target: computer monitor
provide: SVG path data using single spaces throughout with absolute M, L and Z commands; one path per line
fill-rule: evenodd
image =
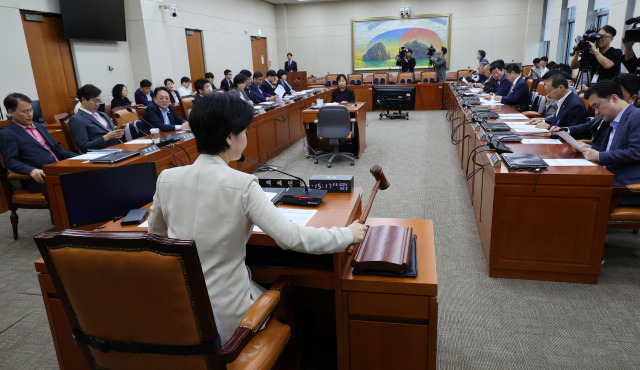
M 60 175 L 60 181 L 70 226 L 75 227 L 109 221 L 116 217 L 125 216 L 129 210 L 139 208 L 151 202 L 155 193 L 157 176 L 156 166 L 153 161 L 144 163 L 79 172 Z
M 415 110 L 415 91 L 416 87 L 411 85 L 373 85 L 373 109 L 387 109 L 410 110 Z

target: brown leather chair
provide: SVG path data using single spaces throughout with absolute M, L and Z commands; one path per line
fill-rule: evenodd
M 202 369 L 269 369 L 286 359 L 281 354 L 291 340 L 292 328 L 285 320 L 288 315 L 283 294 L 291 279 L 280 278 L 249 308 L 232 337 L 221 346 L 195 242 L 191 240 L 177 240 L 144 233 L 117 233 L 65 230 L 59 233 L 43 233 L 34 238 L 47 267 L 73 331 L 75 339 L 91 368 L 134 369 L 145 368 Z
M 67 116 L 61 119 L 60 120 L 60 125 L 64 136 L 67 142 L 67 145 L 70 151 L 78 152 L 78 148 L 76 143 L 72 135 L 71 134 L 69 127 L 69 121 L 72 116 L 72 115 L 67 114 Z
M 5 201 L 11 213 L 10 220 L 12 225 L 14 241 L 18 239 L 18 224 L 19 218 L 17 212 L 17 208 L 34 209 L 48 209 L 53 223 L 53 217 L 50 209 L 47 195 L 43 184 L 41 187 L 42 191 L 39 193 L 31 193 L 27 190 L 19 189 L 13 185 L 12 181 L 25 180 L 30 180 L 31 176 L 14 173 L 9 174 L 7 169 L 1 156 L 0 157 L 0 184 L 2 187 Z
M 457 76 L 456 80 L 458 80 L 462 77 L 467 77 L 472 76 L 475 71 L 470 69 L 465 69 L 463 70 L 458 70 L 457 72 Z
M 534 80 L 532 79 L 528 79 L 527 82 L 529 90 L 529 94 L 531 94 L 534 88 Z
M 546 96 L 547 94 L 546 90 L 543 83 L 538 83 L 538 85 L 536 87 L 535 91 L 538 92 L 539 95 Z
M 373 76 L 373 84 L 387 84 L 389 81 L 389 74 L 387 73 L 375 73 Z
M 61 120 L 70 116 L 70 114 L 68 113 L 61 113 L 57 114 L 53 114 L 55 115 L 53 116 L 56 123 L 61 123 Z
M 436 72 L 424 71 L 422 73 L 421 71 L 421 76 L 420 81 L 424 83 L 432 82 L 436 82 L 437 80 L 437 76 Z
M 624 195 L 635 194 L 640 198 L 640 184 L 632 184 L 625 186 L 613 186 L 612 200 L 610 206 L 610 211 L 608 225 L 609 228 L 625 229 L 632 229 L 634 234 L 637 234 L 640 227 L 640 207 L 619 206 L 619 203 Z
M 412 72 L 402 72 L 398 74 L 398 77 L 397 82 L 400 84 L 408 84 L 415 83 L 415 74 Z
M 188 120 L 190 110 L 192 109 L 194 100 L 196 98 L 193 96 L 187 96 L 183 97 L 180 97 L 180 104 L 183 110 L 185 117 L 186 120 Z
M 522 66 L 522 76 L 527 77 L 529 75 L 530 71 L 533 67 L 533 65 L 524 65 L 526 66 Z
M 592 116 L 593 114 L 593 112 L 591 108 L 588 100 L 581 96 L 581 98 L 584 104 L 588 114 L 587 116 Z
M 135 113 L 127 111 L 126 108 L 129 108 L 133 110 L 137 107 L 119 107 L 113 111 L 114 123 L 117 129 L 121 129 L 125 127 L 127 123 L 132 123 L 140 119 Z M 117 114 L 121 117 L 117 117 L 116 115 Z
M 347 81 L 349 85 L 361 85 L 363 82 L 363 75 L 361 74 L 349 74 L 347 78 Z
M 325 78 L 325 86 L 337 86 L 337 74 L 327 74 Z

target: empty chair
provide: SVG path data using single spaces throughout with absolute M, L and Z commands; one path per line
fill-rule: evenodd
M 69 127 L 69 119 L 70 119 L 72 115 L 67 114 L 66 116 L 59 120 L 63 134 L 67 142 L 67 146 L 70 151 L 78 152 L 78 148 L 76 143 L 75 140 L 71 134 Z
M 399 83 L 403 84 L 408 83 L 413 83 L 415 77 L 414 73 L 410 72 L 403 72 L 398 74 Z
M 193 104 L 195 97 L 193 96 L 186 96 L 178 98 L 180 99 L 180 104 L 184 113 L 185 117 L 185 119 L 189 120 L 189 114 L 193 105 Z
M 361 74 L 349 74 L 348 76 L 348 80 L 350 85 L 361 85 L 363 80 L 363 75 Z
M 315 122 L 317 126 L 317 135 L 320 140 L 326 141 L 332 146 L 332 152 L 314 156 L 314 163 L 317 164 L 319 158 L 330 157 L 326 166 L 330 168 L 333 161 L 336 157 L 343 157 L 351 160 L 351 165 L 355 165 L 355 157 L 353 153 L 339 151 L 340 145 L 352 138 L 354 130 L 355 119 L 351 119 L 349 113 L 348 108 L 344 106 L 327 106 L 320 108 L 318 114 L 318 118 Z
M 425 83 L 434 83 L 437 81 L 436 76 L 436 72 L 426 72 L 426 71 L 421 73 L 421 81 Z
M 388 74 L 386 73 L 375 73 L 373 76 L 373 83 L 376 84 L 386 84 L 389 79 Z

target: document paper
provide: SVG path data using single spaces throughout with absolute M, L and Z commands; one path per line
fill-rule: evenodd
M 563 143 L 559 140 L 555 139 L 522 139 L 522 144 L 561 144 Z
M 576 150 L 580 150 L 583 147 L 581 143 L 577 141 L 567 132 L 563 131 L 560 131 L 555 133 L 568 143 L 573 146 Z
M 288 218 L 295 223 L 301 226 L 305 226 L 309 221 L 317 212 L 317 210 L 301 209 L 280 208 L 279 210 Z M 253 231 L 258 232 L 263 232 L 257 225 L 254 225 Z
M 596 166 L 596 164 L 592 162 L 585 159 L 542 159 L 550 166 Z

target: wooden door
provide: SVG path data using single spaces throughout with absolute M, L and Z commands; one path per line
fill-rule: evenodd
M 251 41 L 252 50 L 253 66 L 253 71 L 259 71 L 266 75 L 268 68 L 268 62 L 266 42 L 266 38 L 252 36 Z
M 190 77 L 192 81 L 192 89 L 194 89 L 193 82 L 198 79 L 203 78 L 205 73 L 204 61 L 202 43 L 202 35 L 201 31 L 195 30 L 186 30 L 186 38 L 189 62 L 190 70 Z M 179 85 L 179 80 L 175 83 Z
M 71 112 L 75 104 L 75 98 L 77 94 L 77 83 L 68 40 L 64 38 L 63 33 L 61 18 L 57 16 L 44 15 L 42 22 L 36 21 L 27 21 L 23 13 L 22 21 L 37 91 L 44 119 L 48 123 L 55 123 L 54 114 Z

